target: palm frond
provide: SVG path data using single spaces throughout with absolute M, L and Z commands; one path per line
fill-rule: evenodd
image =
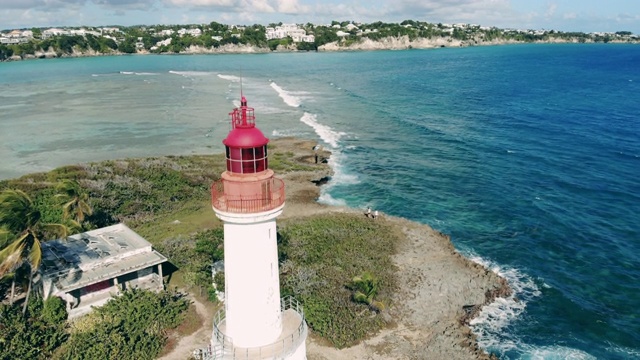
M 10 244 L 0 252 L 0 278 L 7 274 L 7 273 L 12 272 L 22 264 L 23 260 L 23 254 L 26 246 L 25 239 L 25 235 Z
M 367 297 L 368 296 L 359 291 L 356 291 L 353 295 L 353 300 L 357 302 L 362 303 L 369 304 Z
M 375 300 L 370 303 L 370 306 L 374 311 L 379 312 L 385 310 L 386 306 L 383 302 Z
M 19 233 L 27 229 L 34 228 L 40 220 L 41 214 L 34 205 L 29 195 L 20 190 L 7 189 L 0 192 L 0 225 L 4 225 L 7 229 L 14 233 Z
M 65 238 L 68 236 L 69 232 L 69 227 L 63 224 L 45 224 L 41 226 L 50 234 L 58 238 Z
M 29 253 L 29 261 L 31 265 L 31 269 L 32 273 L 37 272 L 40 266 L 42 259 L 42 251 L 41 244 L 39 241 L 35 241 L 33 244 Z

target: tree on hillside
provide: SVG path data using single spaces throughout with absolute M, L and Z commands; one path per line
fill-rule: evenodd
M 228 26 L 223 24 L 218 23 L 214 21 L 210 23 L 211 32 L 212 31 L 215 33 L 225 33 L 228 28 Z
M 38 270 L 42 260 L 41 243 L 41 238 L 47 234 L 50 235 L 55 234 L 62 237 L 67 237 L 67 228 L 62 224 L 41 224 L 41 212 L 36 208 L 29 195 L 20 190 L 7 189 L 0 193 L 0 226 L 15 235 L 15 239 L 5 248 L 0 251 L 0 278 L 10 272 L 14 272 L 21 266 L 27 264 L 30 268 L 29 283 L 22 314 L 26 312 L 33 281 L 33 277 Z
M 13 56 L 14 52 L 12 48 L 9 47 L 4 45 L 0 45 L 0 61 L 2 61 Z
M 58 193 L 54 196 L 60 200 L 63 211 L 63 218 L 71 223 L 72 227 L 80 231 L 85 230 L 85 217 L 93 214 L 93 209 L 88 203 L 89 197 L 88 193 L 83 189 L 77 181 L 68 179 L 65 179 L 56 186 L 56 190 Z

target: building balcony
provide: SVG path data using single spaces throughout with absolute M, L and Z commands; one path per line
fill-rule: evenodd
M 280 336 L 272 343 L 264 346 L 251 348 L 236 347 L 233 343 L 233 339 L 225 335 L 225 314 L 224 309 L 220 309 L 214 318 L 212 344 L 207 348 L 194 352 L 194 356 L 198 359 L 207 360 L 213 360 L 222 359 L 226 360 L 237 359 L 249 360 L 272 359 L 285 359 L 295 353 L 301 345 L 305 343 L 307 335 L 307 328 L 302 307 L 293 297 L 289 296 L 281 299 L 282 319 L 282 331 Z
M 238 181 L 222 179 L 213 183 L 211 189 L 213 208 L 221 212 L 236 213 L 257 213 L 269 211 L 277 208 L 283 205 L 285 201 L 285 189 L 284 182 L 280 179 L 270 177 L 266 179 L 251 181 L 242 180 Z

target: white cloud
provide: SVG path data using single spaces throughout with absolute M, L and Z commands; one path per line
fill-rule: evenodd
M 572 8 L 567 3 L 556 0 L 546 0 L 542 2 L 530 2 L 526 0 L 278 0 L 0 0 L 0 24 L 5 27 L 68 26 L 112 24 L 130 25 L 139 24 L 168 24 L 196 22 L 201 23 L 216 21 L 231 24 L 267 24 L 271 22 L 288 22 L 326 24 L 332 20 L 368 22 L 378 21 L 397 22 L 408 19 L 438 23 L 469 23 L 507 28 L 553 28 L 563 31 L 609 31 L 624 28 L 639 33 L 640 11 L 638 6 L 622 5 L 622 0 L 611 0 L 611 5 L 602 5 L 595 1 L 586 2 L 578 8 Z
M 552 17 L 554 16 L 557 9 L 557 4 L 553 3 L 552 3 L 548 5 L 547 8 L 545 15 L 547 17 Z
M 287 13 L 291 14 L 292 13 L 298 13 L 302 10 L 297 0 L 277 0 L 277 6 L 278 12 Z

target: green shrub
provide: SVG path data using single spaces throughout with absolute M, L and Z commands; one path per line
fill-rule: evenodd
M 0 360 L 19 359 L 49 359 L 55 349 L 61 345 L 67 338 L 65 319 L 67 315 L 64 303 L 58 297 L 53 297 L 43 303 L 42 298 L 36 297 L 29 302 L 27 316 L 23 318 L 21 306 L 0 305 Z
M 155 359 L 166 342 L 166 331 L 179 325 L 183 317 L 184 312 L 189 306 L 189 301 L 180 295 L 164 291 L 159 293 L 143 290 L 126 290 L 122 295 L 109 301 L 105 306 L 96 309 L 90 314 L 74 322 L 69 340 L 56 352 L 54 359 L 78 360 L 83 359 L 116 359 L 120 360 Z
M 353 302 L 353 291 L 349 289 L 354 277 L 367 273 L 376 279 L 375 300 L 384 303 L 389 303 L 392 293 L 397 287 L 391 257 L 394 253 L 399 234 L 392 226 L 383 221 L 373 221 L 360 215 L 340 213 L 333 213 L 311 218 L 291 219 L 281 224 L 279 229 L 281 253 L 286 257 L 281 266 L 281 291 L 283 295 L 293 295 L 303 302 L 306 320 L 311 328 L 339 348 L 347 347 L 374 333 L 385 325 L 381 315 L 366 303 Z

